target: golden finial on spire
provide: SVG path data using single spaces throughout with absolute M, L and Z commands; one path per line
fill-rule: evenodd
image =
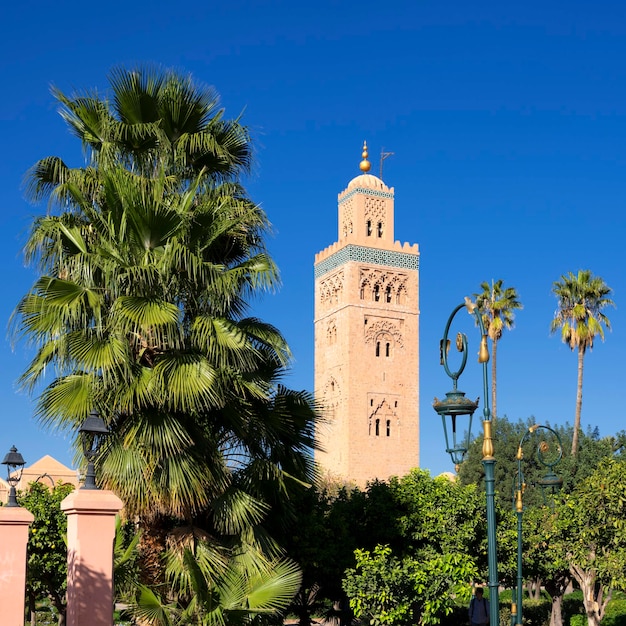
M 363 160 L 361 161 L 359 166 L 361 171 L 365 173 L 369 171 L 371 167 L 371 163 L 367 160 L 368 154 L 367 146 L 366 141 L 364 141 L 363 148 L 362 156 Z

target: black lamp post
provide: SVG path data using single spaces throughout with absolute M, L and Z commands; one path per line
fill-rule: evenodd
M 82 489 L 98 489 L 95 479 L 95 471 L 94 460 L 100 449 L 104 437 L 109 434 L 109 430 L 97 411 L 94 410 L 90 413 L 81 426 L 79 430 L 84 455 L 88 462 L 87 471 Z
M 471 425 L 473 414 L 478 406 L 478 399 L 475 403 L 466 398 L 464 393 L 457 389 L 457 382 L 466 365 L 468 352 L 467 336 L 459 332 L 456 337 L 456 348 L 461 354 L 461 363 L 458 370 L 452 371 L 448 364 L 448 354 L 450 343 L 448 336 L 453 319 L 460 310 L 466 308 L 468 313 L 474 316 L 481 336 L 478 362 L 482 364 L 484 394 L 483 423 L 484 434 L 482 451 L 483 455 L 482 461 L 485 472 L 485 483 L 487 522 L 490 617 L 490 624 L 495 625 L 499 624 L 499 584 L 497 566 L 496 524 L 495 507 L 495 461 L 492 434 L 492 423 L 489 405 L 489 393 L 487 364 L 489 357 L 486 334 L 482 318 L 476 304 L 466 297 L 464 302 L 456 307 L 451 314 L 446 325 L 443 338 L 440 343 L 440 360 L 447 374 L 453 381 L 453 391 L 446 393 L 446 399 L 440 401 L 436 397 L 433 405 L 435 410 L 442 418 L 446 440 L 446 449 L 456 466 L 460 463 L 468 449 L 471 438 Z M 461 442 L 457 435 L 458 427 L 457 418 L 467 416 L 466 437 Z M 450 422 L 450 433 L 447 424 L 448 418 Z
M 560 488 L 563 482 L 554 471 L 554 467 L 562 460 L 562 444 L 558 433 L 548 426 L 534 424 L 530 426 L 520 441 L 516 456 L 518 467 L 516 482 L 514 489 L 513 507 L 517 517 L 517 576 L 516 589 L 513 595 L 514 599 L 511 609 L 512 623 L 518 626 L 522 625 L 523 577 L 522 565 L 523 553 L 522 520 L 524 508 L 523 501 L 523 496 L 526 486 L 522 469 L 522 461 L 524 457 L 523 445 L 533 434 L 539 431 L 546 431 L 552 435 L 556 442 L 552 444 L 544 437 L 537 445 L 537 459 L 548 470 L 546 475 L 537 481 L 541 488 L 544 503 L 547 499 L 547 495 L 554 495 Z
M 10 489 L 7 504 L 8 507 L 15 507 L 19 506 L 16 497 L 16 485 L 20 482 L 25 462 L 22 455 L 18 452 L 16 447 L 12 446 L 9 452 L 4 458 L 2 464 L 7 466 L 7 481 L 10 485 Z

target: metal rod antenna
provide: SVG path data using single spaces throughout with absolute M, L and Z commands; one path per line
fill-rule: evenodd
M 383 177 L 383 164 L 384 160 L 393 155 L 395 154 L 392 152 L 385 152 L 383 147 L 381 150 L 380 163 L 380 175 L 379 177 L 382 181 Z

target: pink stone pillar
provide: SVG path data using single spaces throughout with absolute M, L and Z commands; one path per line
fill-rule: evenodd
M 67 537 L 68 549 L 67 626 L 113 626 L 113 546 L 115 530 L 115 515 L 121 510 L 123 503 L 113 492 L 95 489 L 78 489 L 67 496 L 60 504 L 68 519 Z
M 0 510 L 0 598 L 2 598 L 1 619 L 3 626 L 24 626 L 25 616 L 25 591 L 28 532 L 28 528 L 35 518 L 27 509 L 17 506 L 2 506 Z

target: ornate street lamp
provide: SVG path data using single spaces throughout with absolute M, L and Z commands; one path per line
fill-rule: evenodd
M 496 524 L 495 507 L 495 485 L 494 470 L 495 462 L 492 435 L 492 423 L 489 405 L 489 395 L 487 363 L 489 359 L 486 334 L 482 318 L 476 304 L 466 297 L 465 302 L 457 306 L 450 315 L 446 325 L 443 338 L 440 343 L 440 360 L 447 374 L 453 381 L 453 390 L 447 393 L 445 400 L 434 399 L 433 408 L 442 418 L 446 440 L 446 450 L 450 455 L 454 464 L 459 465 L 468 449 L 471 438 L 471 426 L 473 414 L 478 406 L 478 399 L 475 403 L 466 398 L 464 393 L 458 390 L 457 382 L 465 368 L 468 352 L 467 336 L 461 332 L 457 334 L 455 343 L 457 351 L 461 353 L 461 364 L 458 370 L 452 371 L 448 364 L 448 355 L 450 344 L 448 336 L 453 319 L 460 310 L 465 308 L 469 314 L 475 317 L 481 336 L 478 362 L 482 364 L 484 393 L 483 412 L 483 457 L 482 461 L 485 472 L 485 481 L 487 520 L 490 615 L 490 624 L 499 625 L 499 586 L 497 566 Z M 467 427 L 463 431 L 466 439 L 461 439 L 458 434 L 459 429 L 458 418 L 467 417 Z M 448 420 L 450 424 L 448 431 Z
M 98 489 L 95 479 L 95 470 L 94 461 L 100 449 L 104 437 L 109 434 L 109 430 L 97 411 L 94 410 L 90 413 L 81 426 L 79 430 L 84 455 L 88 462 L 87 471 L 82 489 Z
M 562 443 L 558 433 L 548 426 L 536 425 L 531 425 L 520 441 L 516 456 L 518 467 L 513 503 L 517 518 L 517 584 L 511 609 L 513 624 L 522 625 L 523 578 L 522 565 L 523 548 L 522 521 L 524 507 L 523 502 L 523 496 L 526 486 L 522 469 L 522 461 L 524 457 L 523 445 L 536 431 L 546 431 L 552 434 L 552 442 L 545 438 L 539 441 L 536 452 L 538 461 L 547 469 L 546 475 L 537 481 L 541 488 L 543 499 L 545 504 L 548 495 L 553 496 L 560 488 L 563 480 L 556 475 L 553 468 L 562 460 Z
M 10 485 L 10 489 L 8 499 L 6 506 L 11 507 L 15 507 L 19 506 L 16 497 L 16 486 L 20 483 L 25 462 L 22 455 L 18 452 L 16 447 L 13 445 L 10 450 L 5 456 L 2 464 L 7 466 L 7 481 Z

